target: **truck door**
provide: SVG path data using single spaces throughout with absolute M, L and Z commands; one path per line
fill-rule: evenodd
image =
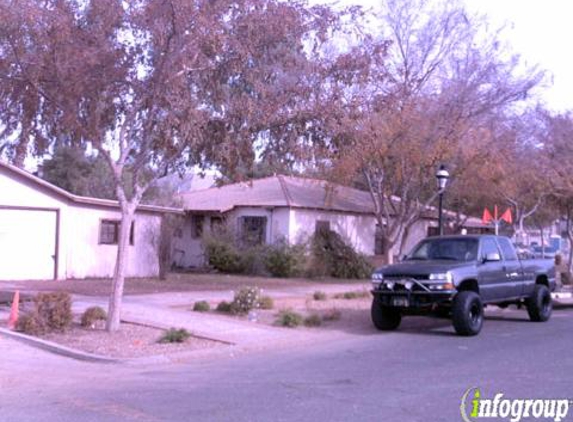
M 509 293 L 508 285 L 504 263 L 501 257 L 501 253 L 497 243 L 493 237 L 491 238 L 486 237 L 481 240 L 479 257 L 481 263 L 478 267 L 478 272 L 480 288 L 480 294 L 485 302 L 501 300 L 506 298 Z M 487 259 L 495 256 L 498 258 L 497 260 Z
M 497 240 L 503 256 L 505 269 L 506 285 L 503 290 L 507 298 L 512 297 L 513 298 L 523 296 L 524 280 L 524 273 L 521 262 L 520 262 L 513 246 L 508 238 L 500 237 Z

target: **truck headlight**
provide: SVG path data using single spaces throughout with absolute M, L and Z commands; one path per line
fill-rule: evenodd
M 373 273 L 371 277 L 371 281 L 374 288 L 377 288 L 382 284 L 384 279 L 383 274 L 379 273 Z
M 451 283 L 453 282 L 453 278 L 451 273 L 448 271 L 449 272 L 441 273 L 433 273 L 429 275 L 429 280 L 436 281 L 442 281 L 446 282 Z
M 454 290 L 455 288 L 452 275 L 449 271 L 444 273 L 434 273 L 429 275 L 429 280 L 438 282 L 434 283 L 428 285 L 429 289 L 432 290 L 444 291 L 449 290 Z

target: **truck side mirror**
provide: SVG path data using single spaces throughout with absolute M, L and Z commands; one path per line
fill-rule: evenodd
M 486 262 L 497 262 L 501 261 L 501 257 L 499 253 L 488 253 L 484 258 L 483 260 L 484 264 Z

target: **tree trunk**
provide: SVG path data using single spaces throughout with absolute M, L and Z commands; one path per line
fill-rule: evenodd
M 569 230 L 567 230 L 567 237 L 569 240 L 569 260 L 567 263 L 567 268 L 569 273 L 573 272 L 573 233 Z
M 121 209 L 122 217 L 121 221 L 118 241 L 117 256 L 112 285 L 112 292 L 110 296 L 106 328 L 108 332 L 116 331 L 120 328 L 121 308 L 124 287 L 125 275 L 128 263 L 131 227 L 134 220 L 135 206 L 130 203 L 125 204 L 121 203 Z

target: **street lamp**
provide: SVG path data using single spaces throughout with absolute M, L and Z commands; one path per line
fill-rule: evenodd
M 443 232 L 443 195 L 450 175 L 445 166 L 441 164 L 436 174 L 438 189 L 439 199 L 438 220 L 439 234 L 441 237 L 444 233 Z

